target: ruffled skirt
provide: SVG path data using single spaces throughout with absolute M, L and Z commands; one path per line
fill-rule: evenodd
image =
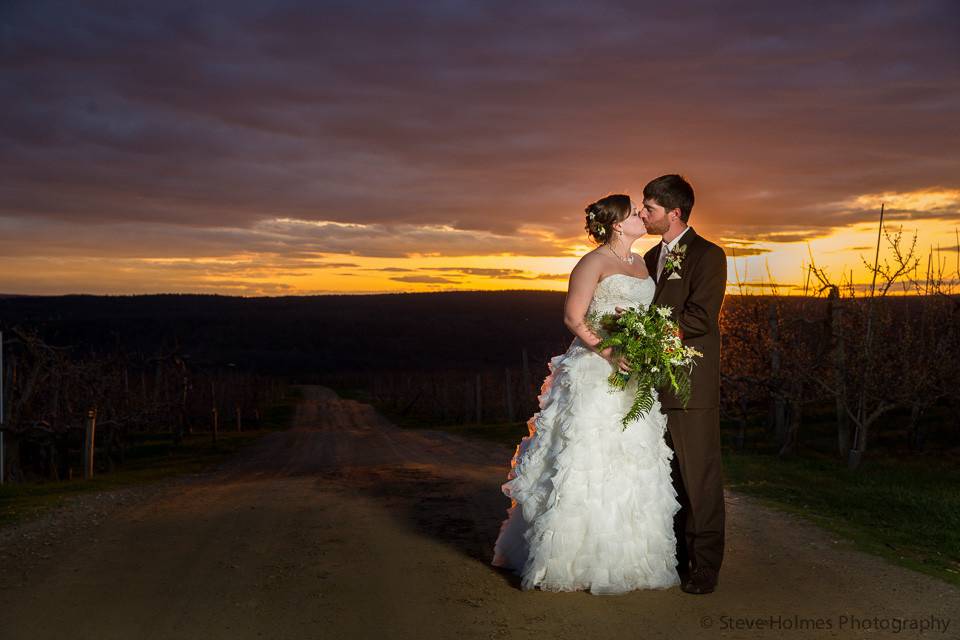
M 631 390 L 610 392 L 607 380 L 612 365 L 575 339 L 567 353 L 552 358 L 538 399 L 540 410 L 528 422 L 529 435 L 518 443 L 502 492 L 512 501 L 496 541 L 492 565 L 511 569 L 522 577 L 521 588 L 551 591 L 587 590 L 594 594 L 619 594 L 638 589 L 665 589 L 679 584 L 675 553 L 674 516 L 680 507 L 670 474 L 672 451 L 665 441 L 666 419 L 657 400 L 652 411 L 623 430 L 620 421 L 634 399 Z

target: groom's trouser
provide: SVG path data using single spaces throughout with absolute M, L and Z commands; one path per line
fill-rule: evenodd
M 677 537 L 677 555 L 679 571 L 685 572 L 688 560 L 693 568 L 705 566 L 719 572 L 724 550 L 724 527 L 725 517 L 718 408 L 705 409 L 666 409 L 668 432 L 667 442 L 675 452 L 672 462 L 673 481 L 681 508 L 675 519 L 675 530 Z

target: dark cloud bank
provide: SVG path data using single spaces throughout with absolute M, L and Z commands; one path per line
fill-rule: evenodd
M 243 251 L 281 254 L 446 255 L 498 252 L 558 254 L 571 238 L 582 238 L 582 207 L 612 190 L 638 194 L 646 180 L 664 172 L 682 171 L 695 182 L 699 197 L 694 223 L 718 236 L 776 240 L 820 234 L 876 215 L 845 202 L 860 194 L 960 188 L 960 5 L 951 1 L 882 2 L 579 3 L 195 2 L 87 3 L 7 0 L 0 8 L 0 181 L 0 249 L 5 255 L 118 254 L 129 255 L 222 255 Z M 892 216 L 959 216 L 954 210 L 890 212 Z

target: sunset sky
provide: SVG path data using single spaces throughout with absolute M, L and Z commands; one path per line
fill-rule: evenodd
M 810 254 L 836 278 L 852 269 L 857 282 L 869 280 L 860 256 L 872 260 L 880 205 L 886 203 L 888 228 L 916 234 L 924 263 L 931 247 L 950 265 L 957 260 L 960 219 L 960 3 L 951 0 L 898 2 L 519 2 L 64 2 L 4 0 L 0 10 L 0 293 L 45 294 L 217 293 L 244 296 L 470 289 L 565 289 L 568 270 L 589 247 L 583 228 L 583 207 L 610 192 L 639 196 L 646 181 L 665 173 L 683 173 L 697 190 L 691 225 L 727 250 L 730 282 L 800 284 Z M 640 253 L 655 241 L 644 237 L 634 248 Z

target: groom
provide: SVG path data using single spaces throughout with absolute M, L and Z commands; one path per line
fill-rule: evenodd
M 645 264 L 657 283 L 653 303 L 670 307 L 681 330 L 683 343 L 699 350 L 704 356 L 697 359 L 691 377 L 691 397 L 686 406 L 669 390 L 660 390 L 660 402 L 667 417 L 668 443 L 673 450 L 672 473 L 681 508 L 675 519 L 678 567 L 684 592 L 696 594 L 711 593 L 716 586 L 724 548 L 724 505 L 719 424 L 720 345 L 719 316 L 726 288 L 726 256 L 721 248 L 700 236 L 687 224 L 695 201 L 693 187 L 680 175 L 664 175 L 645 185 L 641 216 L 649 233 L 662 236 L 662 241 L 644 255 Z

